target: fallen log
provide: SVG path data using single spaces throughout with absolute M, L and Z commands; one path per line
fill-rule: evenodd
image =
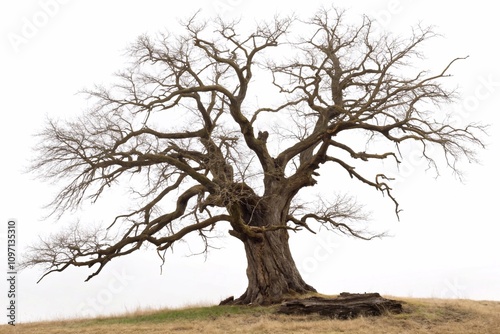
M 231 296 L 223 300 L 219 303 L 219 306 L 231 304 L 233 301 L 234 303 L 234 296 Z
M 367 293 L 361 294 L 341 293 L 338 297 L 334 298 L 314 297 L 303 299 L 290 300 L 282 303 L 277 312 L 282 314 L 293 315 L 300 315 L 317 314 L 333 318 L 342 319 L 349 319 L 361 316 L 379 316 L 387 312 L 398 313 L 402 313 L 402 303 L 398 301 L 384 298 L 377 293 Z

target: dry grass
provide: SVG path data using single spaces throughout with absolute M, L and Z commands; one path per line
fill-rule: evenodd
M 361 318 L 347 321 L 327 319 L 314 316 L 286 316 L 274 314 L 275 308 L 215 307 L 201 307 L 182 310 L 171 310 L 140 312 L 119 317 L 84 320 L 20 324 L 14 327 L 5 325 L 0 326 L 0 333 L 72 334 L 91 333 L 99 333 L 103 334 L 118 333 L 122 334 L 143 333 L 268 333 L 276 334 L 283 333 L 368 333 L 372 334 L 437 333 L 441 334 L 448 333 L 472 334 L 485 333 L 491 334 L 500 333 L 500 302 L 459 300 L 420 299 L 394 298 L 405 302 L 404 306 L 405 312 L 401 314 L 391 314 L 381 317 Z

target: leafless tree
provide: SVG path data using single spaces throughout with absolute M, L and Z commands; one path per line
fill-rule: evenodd
M 191 233 L 198 234 L 208 247 L 215 224 L 227 223 L 230 235 L 243 242 L 248 262 L 248 289 L 235 303 L 269 304 L 279 302 L 288 295 L 316 291 L 302 279 L 290 252 L 288 240 L 290 231 L 310 230 L 322 225 L 332 230 L 364 239 L 380 236 L 364 231 L 365 214 L 352 198 L 342 195 L 334 199 L 323 198 L 312 205 L 300 202 L 298 194 L 303 188 L 315 186 L 319 172 L 328 173 L 328 166 L 336 165 L 345 171 L 345 175 L 381 192 L 399 209 L 387 172 L 364 168 L 382 160 L 398 165 L 404 158 L 399 146 L 412 141 L 432 167 L 438 168 L 437 157 L 443 157 L 452 171 L 459 172 L 457 162 L 462 159 L 475 160 L 475 148 L 483 146 L 479 136 L 484 127 L 472 124 L 460 128 L 452 126 L 440 108 L 456 99 L 456 93 L 444 83 L 453 64 L 463 58 L 453 59 L 436 72 L 415 69 L 423 42 L 436 36 L 431 28 L 417 27 L 405 38 L 375 31 L 372 20 L 363 16 L 355 26 L 346 22 L 345 13 L 337 10 L 321 10 L 311 19 L 280 18 L 258 25 L 248 32 L 240 23 L 221 20 L 203 22 L 195 17 L 182 24 L 184 34 L 163 34 L 155 38 L 142 36 L 130 47 L 131 67 L 119 74 L 119 83 L 109 89 L 98 87 L 84 92 L 96 103 L 79 118 L 71 121 L 49 120 L 42 132 L 32 170 L 48 180 L 69 180 L 51 204 L 56 216 L 77 207 L 84 201 L 97 201 L 105 190 L 121 181 L 135 187 L 142 199 L 135 209 L 120 214 L 102 231 L 69 230 L 32 246 L 26 257 L 25 265 L 46 264 L 46 275 L 73 266 L 98 266 L 88 279 L 98 274 L 112 260 L 151 244 L 161 253 Z M 282 125 L 283 131 L 272 131 L 269 121 Z M 440 148 L 429 155 L 430 146 Z

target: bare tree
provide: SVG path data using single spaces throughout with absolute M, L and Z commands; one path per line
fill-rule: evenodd
M 416 27 L 405 39 L 374 31 L 370 18 L 362 17 L 357 25 L 346 24 L 344 12 L 335 10 L 321 10 L 307 22 L 285 17 L 261 24 L 247 33 L 238 22 L 202 22 L 194 17 L 183 25 L 185 33 L 181 35 L 163 34 L 157 38 L 142 36 L 130 47 L 131 67 L 119 74 L 119 83 L 110 89 L 99 87 L 84 92 L 95 101 L 94 107 L 75 120 L 66 122 L 51 120 L 40 134 L 40 142 L 32 170 L 48 180 L 69 180 L 52 203 L 56 215 L 78 207 L 82 201 L 96 201 L 106 189 L 121 181 L 135 186 L 142 199 L 135 209 L 118 215 L 106 230 L 100 231 L 69 230 L 31 247 L 25 265 L 45 264 L 48 273 L 64 270 L 70 266 L 98 266 L 88 279 L 98 274 L 114 258 L 129 254 L 147 244 L 153 244 L 160 254 L 191 233 L 199 234 L 208 249 L 215 224 L 226 223 L 230 228 L 229 234 L 243 242 L 248 262 L 248 289 L 235 303 L 269 304 L 279 302 L 288 295 L 316 291 L 302 279 L 293 259 L 288 244 L 289 231 L 309 230 L 322 225 L 332 230 L 367 240 L 381 235 L 366 233 L 362 224 L 368 218 L 353 199 L 344 195 L 331 199 L 322 198 L 312 205 L 301 202 L 297 194 L 306 187 L 313 187 L 320 170 L 324 174 L 332 164 L 339 167 L 352 179 L 380 191 L 394 203 L 397 215 L 399 207 L 391 188 L 391 179 L 382 171 L 373 172 L 372 162 L 386 160 L 397 165 L 404 159 L 399 148 L 406 142 L 414 142 L 432 167 L 438 168 L 437 157 L 443 157 L 452 171 L 459 172 L 457 162 L 462 158 L 474 161 L 474 149 L 483 145 L 478 135 L 484 130 L 481 126 L 472 124 L 462 128 L 453 127 L 439 107 L 455 100 L 455 92 L 443 85 L 452 65 L 461 58 L 453 59 L 436 73 L 414 69 L 414 62 L 419 59 L 421 44 L 436 35 L 430 28 Z M 282 124 L 286 131 L 271 131 L 270 120 Z M 429 154 L 429 146 L 439 147 L 438 155 Z M 257 94 L 266 101 L 253 102 Z

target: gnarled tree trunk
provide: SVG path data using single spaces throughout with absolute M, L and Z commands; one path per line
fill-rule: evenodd
M 310 292 L 317 292 L 314 288 L 304 282 L 297 268 L 290 251 L 288 241 L 288 234 L 286 230 L 279 230 L 265 233 L 262 241 L 251 239 L 247 239 L 244 243 L 248 264 L 247 272 L 248 282 L 248 286 L 246 291 L 241 297 L 236 300 L 236 303 L 247 304 L 257 304 L 262 305 L 279 303 L 283 301 L 285 297 L 298 294 L 302 294 Z
M 243 219 L 250 227 L 264 227 L 272 230 L 259 234 L 259 239 L 246 236 L 240 238 L 244 245 L 248 264 L 247 270 L 248 284 L 246 292 L 233 302 L 237 304 L 251 304 L 266 305 L 279 303 L 287 298 L 310 292 L 317 292 L 314 288 L 304 282 L 298 270 L 291 254 L 288 241 L 289 237 L 288 232 L 285 228 L 273 229 L 278 226 L 282 227 L 286 226 L 285 218 L 288 211 L 287 201 L 280 198 L 275 201 L 269 201 L 253 206 L 249 212 L 248 207 L 240 207 Z

